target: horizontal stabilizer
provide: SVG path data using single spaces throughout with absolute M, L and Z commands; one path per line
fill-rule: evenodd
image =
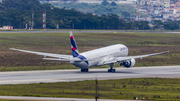
M 75 62 L 79 62 L 86 61 L 88 60 L 82 60 L 78 58 L 72 58 L 68 59 L 60 58 L 61 59 L 55 58 L 44 58 L 42 59 L 46 60 L 59 61 L 70 61 L 70 60 Z

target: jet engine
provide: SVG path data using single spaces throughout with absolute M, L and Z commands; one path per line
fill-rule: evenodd
M 127 60 L 123 62 L 123 65 L 127 68 L 133 67 L 135 64 L 135 59 L 133 57 L 131 60 Z

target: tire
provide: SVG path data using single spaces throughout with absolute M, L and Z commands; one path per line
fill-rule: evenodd
M 113 73 L 117 71 L 114 69 L 108 69 L 108 72 L 112 72 Z
M 112 69 L 112 73 L 116 72 L 116 70 L 114 69 Z
M 112 69 L 108 69 L 108 72 L 112 72 Z
M 88 69 L 81 69 L 81 72 L 88 72 Z

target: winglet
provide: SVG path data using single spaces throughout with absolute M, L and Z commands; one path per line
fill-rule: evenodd
M 73 57 L 77 57 L 79 54 L 79 53 L 75 40 L 73 35 L 71 31 L 70 32 L 70 39 L 72 52 Z

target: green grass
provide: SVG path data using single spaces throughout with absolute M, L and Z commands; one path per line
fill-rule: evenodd
M 102 99 L 133 99 L 134 97 L 138 97 L 139 99 L 143 99 L 143 97 L 148 97 L 149 100 L 180 100 L 180 79 L 174 78 L 176 79 L 166 78 L 139 78 L 137 79 L 130 79 L 110 80 L 102 80 L 98 81 L 98 88 L 99 98 Z M 95 81 L 91 80 L 89 81 L 68 82 L 48 83 L 30 84 L 26 84 L 6 85 L 0 85 L 0 95 L 17 96 L 25 96 L 46 97 L 55 97 L 86 98 L 91 98 L 93 99 L 95 95 Z
M 37 56 L 39 55 L 25 53 L 14 51 L 9 50 L 9 48 L 16 48 L 35 51 L 52 53 L 63 54 L 71 55 L 70 43 L 69 38 L 69 33 L 0 33 L 0 71 L 11 71 L 28 70 L 61 69 L 75 69 L 76 67 L 71 65 L 67 62 L 62 62 L 42 60 L 43 56 Z M 141 59 L 136 59 L 136 66 L 148 66 L 171 65 L 180 65 L 180 62 L 177 60 L 180 60 L 180 34 L 153 33 L 73 33 L 80 52 L 83 52 L 115 44 L 125 44 L 129 49 L 129 56 L 148 54 L 160 52 L 165 51 L 170 51 L 170 53 L 157 56 L 149 57 Z M 109 66 L 104 66 L 100 68 L 109 68 Z M 119 63 L 114 66 L 119 67 Z

